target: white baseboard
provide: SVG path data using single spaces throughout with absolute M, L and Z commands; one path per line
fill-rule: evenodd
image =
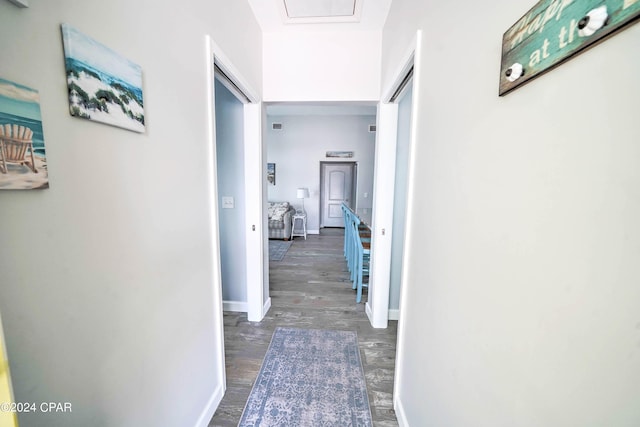
M 395 413 L 399 426 L 400 427 L 409 427 L 409 423 L 408 423 L 404 409 L 402 403 L 399 398 L 395 398 L 394 401 L 394 409 Z
M 388 312 L 388 319 L 391 320 L 399 320 L 399 317 L 400 313 L 399 309 L 389 309 Z
M 372 310 L 369 301 L 367 301 L 367 302 L 365 305 L 365 311 L 371 325 L 372 322 L 373 324 L 372 315 Z
M 197 421 L 194 427 L 207 427 L 219 405 L 223 397 L 224 393 L 224 384 L 221 383 L 212 394 L 207 403 L 203 411 Z
M 248 304 L 247 302 L 235 301 L 223 301 L 223 310 L 225 311 L 238 312 L 248 312 Z
M 308 228 L 307 233 L 307 234 L 311 234 L 315 235 L 320 234 L 320 233 L 319 229 L 309 230 Z
M 264 303 L 262 312 L 262 316 L 264 319 L 264 317 L 267 313 L 269 310 L 271 306 L 271 298 L 269 297 L 265 303 Z

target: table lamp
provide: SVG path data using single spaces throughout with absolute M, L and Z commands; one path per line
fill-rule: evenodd
M 309 189 L 307 188 L 298 188 L 297 191 L 297 198 L 302 199 L 302 212 L 304 212 L 306 213 L 304 205 L 304 200 L 305 198 L 309 198 Z

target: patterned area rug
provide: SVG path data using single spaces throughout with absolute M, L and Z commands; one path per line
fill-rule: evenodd
M 282 261 L 284 257 L 291 245 L 292 241 L 273 240 L 269 240 L 269 261 Z
M 372 421 L 363 369 L 360 357 L 356 332 L 325 330 L 314 330 L 278 327 L 274 334 L 260 371 L 244 409 L 239 427 L 306 426 L 340 427 L 353 426 L 372 427 Z

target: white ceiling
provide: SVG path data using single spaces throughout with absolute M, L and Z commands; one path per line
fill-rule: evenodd
M 386 20 L 392 0 L 248 0 L 248 1 L 259 24 L 264 32 L 291 31 L 337 31 L 348 30 L 381 31 Z
M 264 32 L 367 31 L 382 31 L 385 22 L 390 8 L 392 0 L 248 0 L 259 24 Z M 293 115 L 376 115 L 376 103 L 357 103 L 343 102 L 327 103 L 323 102 L 313 103 L 270 103 L 266 106 L 268 116 Z M 299 15 L 301 18 L 293 18 L 287 15 L 287 9 L 290 15 Z M 351 15 L 346 14 L 349 9 L 353 11 Z M 338 16 L 323 16 L 332 14 Z

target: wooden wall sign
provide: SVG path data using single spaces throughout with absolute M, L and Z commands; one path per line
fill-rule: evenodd
M 637 20 L 640 16 L 640 0 L 541 0 L 514 25 L 503 34 L 502 59 L 500 75 L 499 95 L 502 96 L 608 37 Z M 631 56 L 637 52 L 629 52 Z
M 354 152 L 352 151 L 327 151 L 326 153 L 326 157 L 329 158 L 350 158 L 354 156 Z

